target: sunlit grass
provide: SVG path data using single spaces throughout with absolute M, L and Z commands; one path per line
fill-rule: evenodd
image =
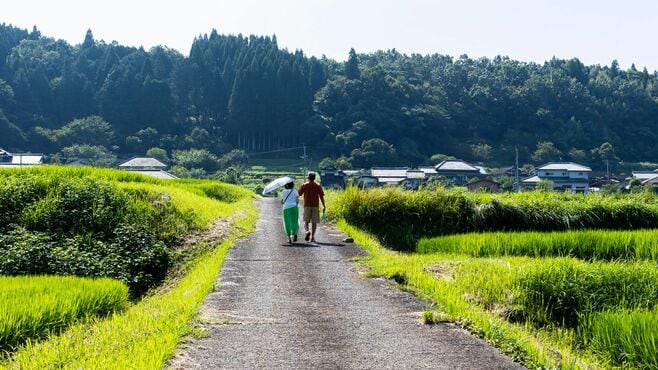
M 658 260 L 658 230 L 642 230 L 622 231 L 600 230 L 580 230 L 561 232 L 504 232 L 459 234 L 420 240 L 416 249 L 417 253 L 450 253 L 471 255 L 477 257 L 500 256 L 520 256 L 545 257 L 570 256 L 588 260 Z
M 67 368 L 106 369 L 131 368 L 136 369 L 158 369 L 163 367 L 168 359 L 175 353 L 176 346 L 184 335 L 190 331 L 189 322 L 196 315 L 201 304 L 212 287 L 227 252 L 238 237 L 245 235 L 254 230 L 257 213 L 249 197 L 233 204 L 229 210 L 229 214 L 239 214 L 239 218 L 234 220 L 234 227 L 230 237 L 216 248 L 200 257 L 182 280 L 172 288 L 161 294 L 145 298 L 124 313 L 99 322 L 93 325 L 76 325 L 61 335 L 40 343 L 27 345 L 13 354 L 11 361 L 2 366 L 6 369 L 37 369 L 67 367 Z
M 128 305 L 128 286 L 118 281 L 106 278 L 98 279 L 90 279 L 67 276 L 21 276 L 17 277 L 0 277 L 0 351 L 9 351 L 28 340 L 36 340 L 44 338 L 51 333 L 56 333 L 74 323 L 95 316 L 103 316 L 124 310 Z

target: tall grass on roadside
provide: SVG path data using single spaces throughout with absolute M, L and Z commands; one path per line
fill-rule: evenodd
M 591 350 L 614 365 L 629 368 L 635 368 L 654 369 L 658 368 L 658 309 L 648 311 L 644 310 L 622 311 L 606 311 L 594 315 L 584 327 L 589 338 L 589 345 Z
M 647 228 L 658 228 L 658 196 L 647 194 L 634 194 L 619 196 L 597 194 L 583 195 L 556 193 L 488 194 L 468 193 L 452 189 L 439 189 L 435 191 L 420 191 L 412 192 L 394 188 L 361 190 L 354 188 L 349 188 L 336 196 L 334 204 L 329 206 L 330 216 L 336 219 L 343 218 L 351 224 L 374 234 L 388 247 L 399 250 L 412 250 L 420 238 L 473 232 L 514 231 L 553 231 L 595 229 L 610 229 L 629 230 Z
M 343 218 L 351 224 L 361 228 L 378 236 L 383 243 L 393 248 L 410 250 L 415 246 L 416 240 L 422 236 L 452 234 L 459 230 L 469 230 L 470 221 L 474 216 L 474 204 L 462 194 L 455 192 L 451 192 L 440 189 L 435 192 L 406 192 L 392 188 L 382 189 L 360 190 L 354 187 L 350 187 L 335 198 L 334 203 L 329 205 L 330 217 Z
M 658 261 L 658 230 L 615 231 L 609 230 L 586 230 L 555 232 L 509 232 L 475 233 L 452 235 L 420 240 L 416 249 L 417 253 L 447 253 L 462 254 L 478 257 L 513 256 L 548 257 L 568 256 L 588 260 L 649 260 Z
M 0 351 L 10 351 L 28 340 L 41 340 L 51 333 L 57 333 L 76 322 L 92 316 L 106 316 L 112 313 L 124 310 L 128 305 L 128 287 L 121 282 L 107 278 L 97 279 L 89 279 L 72 277 L 40 276 L 26 276 L 22 277 L 0 277 Z

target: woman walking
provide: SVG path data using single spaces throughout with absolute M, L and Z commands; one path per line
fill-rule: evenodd
M 284 230 L 289 241 L 289 243 L 297 242 L 297 234 L 299 230 L 299 211 L 298 207 L 299 199 L 299 194 L 294 188 L 294 183 L 292 181 L 284 185 L 284 190 L 282 193 L 282 201 Z

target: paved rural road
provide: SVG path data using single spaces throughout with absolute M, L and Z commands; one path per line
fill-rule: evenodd
M 300 229 L 301 242 L 291 246 L 285 242 L 278 200 L 269 198 L 259 202 L 260 219 L 255 233 L 238 243 L 228 254 L 217 283 L 218 289 L 207 297 L 201 312 L 201 322 L 209 329 L 209 337 L 189 341 L 172 362 L 171 369 L 241 369 L 264 368 L 316 369 L 320 368 L 361 369 L 412 368 L 465 369 L 513 369 L 521 367 L 481 340 L 452 324 L 424 325 L 418 320 L 424 304 L 409 294 L 396 289 L 388 280 L 361 278 L 351 257 L 364 253 L 352 244 L 341 244 L 343 235 L 331 226 L 320 225 L 317 246 L 305 243 Z

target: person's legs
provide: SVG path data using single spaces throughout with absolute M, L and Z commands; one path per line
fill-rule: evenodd
M 314 207 L 311 217 L 312 228 L 311 239 L 312 242 L 315 242 L 315 236 L 317 228 L 317 224 L 319 223 L 319 209 Z
M 299 229 L 299 210 L 297 206 L 291 208 L 291 234 L 293 237 L 293 242 L 297 241 L 297 236 Z
M 311 233 L 310 234 L 309 228 L 309 224 L 311 220 L 312 210 L 310 207 L 304 207 L 303 218 L 304 222 L 305 236 L 305 241 L 309 241 Z
M 292 241 L 291 235 L 293 235 L 293 228 L 294 222 L 298 221 L 292 218 L 294 217 L 294 216 L 292 208 L 288 208 L 283 210 L 283 218 L 284 230 L 290 242 Z

